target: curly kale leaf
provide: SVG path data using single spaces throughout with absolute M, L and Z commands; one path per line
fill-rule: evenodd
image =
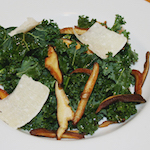
M 78 23 L 78 27 L 83 28 L 88 28 L 92 26 L 96 21 L 96 19 L 91 19 L 91 21 L 90 21 L 88 16 L 87 16 L 81 15 L 83 16 L 79 16 Z
M 111 28 L 111 30 L 117 32 L 121 30 L 122 28 L 122 24 L 123 26 L 126 22 L 123 17 L 117 14 L 115 20 L 114 24 Z
M 22 75 L 25 74 L 30 77 L 35 78 L 33 79 L 39 78 L 39 77 L 41 74 L 41 69 L 42 69 L 38 62 L 38 59 L 30 56 L 29 57 L 25 57 L 23 61 L 22 62 L 21 67 L 17 69 L 17 71 L 16 75 L 21 78 Z
M 112 121 L 123 122 L 131 117 L 131 115 L 133 115 L 137 113 L 137 110 L 134 103 L 128 103 L 119 102 L 115 103 L 111 105 L 110 104 L 107 110 L 106 108 L 107 116 L 106 114 L 107 119 Z
M 33 43 L 35 43 L 39 46 L 37 47 L 44 47 L 50 45 L 54 45 L 56 39 L 60 38 L 60 33 L 58 25 L 56 23 L 55 24 L 53 20 L 47 21 L 49 20 L 43 20 L 41 24 L 36 27 L 35 28 L 35 29 L 30 32 L 27 33 L 32 37 L 33 37 L 33 41 L 34 39 Z
M 87 114 L 86 117 L 84 117 L 79 121 L 77 125 L 77 129 L 82 133 L 89 134 L 91 135 L 95 133 L 94 132 L 98 129 L 98 124 L 99 120 L 97 115 L 93 112 L 94 113 Z

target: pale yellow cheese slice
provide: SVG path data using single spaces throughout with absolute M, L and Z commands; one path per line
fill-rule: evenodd
M 20 33 L 25 33 L 29 31 L 41 23 L 39 22 L 38 22 L 34 19 L 30 17 L 26 19 L 28 20 L 26 21 L 21 25 L 13 30 L 8 34 L 11 36 L 13 36 Z
M 114 56 L 123 48 L 127 41 L 127 38 L 113 31 L 111 31 L 105 27 L 100 24 L 96 22 L 89 30 L 81 35 L 79 35 L 74 31 L 74 32 L 76 36 L 79 40 L 81 42 L 84 44 L 89 45 L 89 49 L 92 51 L 101 58 L 103 59 L 107 58 L 107 55 L 105 55 L 109 52 L 112 52 L 113 56 Z
M 25 75 L 23 75 L 20 80 L 17 86 L 13 92 L 8 96 L 4 99 L 0 101 L 0 118 L 10 126 L 16 129 L 23 126 L 24 125 L 33 119 L 39 112 L 43 106 L 47 99 L 50 91 L 48 87 L 37 81 L 35 81 L 31 78 Z

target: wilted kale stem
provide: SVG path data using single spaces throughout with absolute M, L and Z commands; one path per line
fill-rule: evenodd
M 35 27 L 36 30 L 39 31 L 45 32 L 48 31 L 42 28 Z
M 116 86 L 118 84 L 122 75 L 125 70 L 125 69 L 124 67 L 120 74 L 116 83 Z M 107 92 L 115 87 L 115 85 L 111 86 L 110 87 L 106 89 L 106 93 Z
M 4 42 L 1 44 L 3 45 L 11 38 L 9 37 L 7 38 L 6 38 Z
M 34 65 L 29 68 L 26 69 L 26 70 L 18 72 L 18 73 L 15 75 L 20 76 L 25 73 L 29 70 L 36 67 L 38 64 L 38 63 L 37 61 Z
M 116 83 L 117 85 L 122 75 L 125 70 L 125 68 L 122 69 L 124 70 L 122 70 L 118 79 Z
M 68 85 L 70 78 L 70 76 L 68 76 L 64 87 L 64 91 L 65 91 Z M 74 65 L 76 54 L 76 49 L 75 49 L 73 58 L 72 63 L 72 67 Z
M 75 49 L 73 58 L 72 63 L 72 67 L 74 65 L 76 54 L 76 49 Z
M 29 51 L 28 45 L 25 40 L 25 34 L 23 34 L 23 40 L 22 41 L 24 42 L 27 49 Z
M 68 76 L 64 87 L 64 91 L 65 91 L 68 85 L 70 78 L 70 76 Z
M 92 61 L 84 66 L 83 68 L 87 68 L 88 67 L 94 62 L 95 62 L 96 59 L 98 59 L 98 57 L 94 57 L 96 58 L 92 59 Z
M 39 37 L 40 36 L 35 36 L 35 35 L 29 32 L 28 34 L 35 38 L 35 39 L 39 39 L 43 41 L 45 40 Z

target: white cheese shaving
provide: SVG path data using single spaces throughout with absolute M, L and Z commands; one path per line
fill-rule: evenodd
M 12 127 L 16 129 L 24 125 L 33 119 L 39 112 L 42 108 L 48 97 L 49 93 L 50 92 L 48 87 L 37 81 L 35 81 L 31 78 L 25 75 L 23 75 L 20 80 L 17 86 L 13 92 L 8 96 L 4 99 L 0 101 L 0 119 L 1 119 L 5 122 Z
M 38 22 L 32 18 L 31 17 L 27 18 L 27 21 L 26 21 L 21 25 L 13 30 L 8 34 L 11 36 L 13 36 L 20 33 L 25 33 L 29 31 L 41 23 L 39 22 Z
M 123 47 L 126 43 L 127 42 L 127 38 L 113 31 L 111 31 L 105 27 L 100 24 L 96 22 L 94 25 L 89 28 L 89 30 L 81 35 L 78 35 L 74 29 L 74 33 L 79 40 L 80 41 L 84 44 L 89 45 L 89 49 L 92 51 L 101 58 L 103 59 L 107 58 L 107 55 L 105 55 L 109 52 L 113 52 L 112 53 L 114 57 Z

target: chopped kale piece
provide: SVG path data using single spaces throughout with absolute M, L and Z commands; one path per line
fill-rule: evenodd
M 83 16 L 79 16 L 78 23 L 78 27 L 83 28 L 88 28 L 92 26 L 96 21 L 96 19 L 91 19 L 91 21 L 90 21 L 88 16 L 87 16 L 81 15 Z

